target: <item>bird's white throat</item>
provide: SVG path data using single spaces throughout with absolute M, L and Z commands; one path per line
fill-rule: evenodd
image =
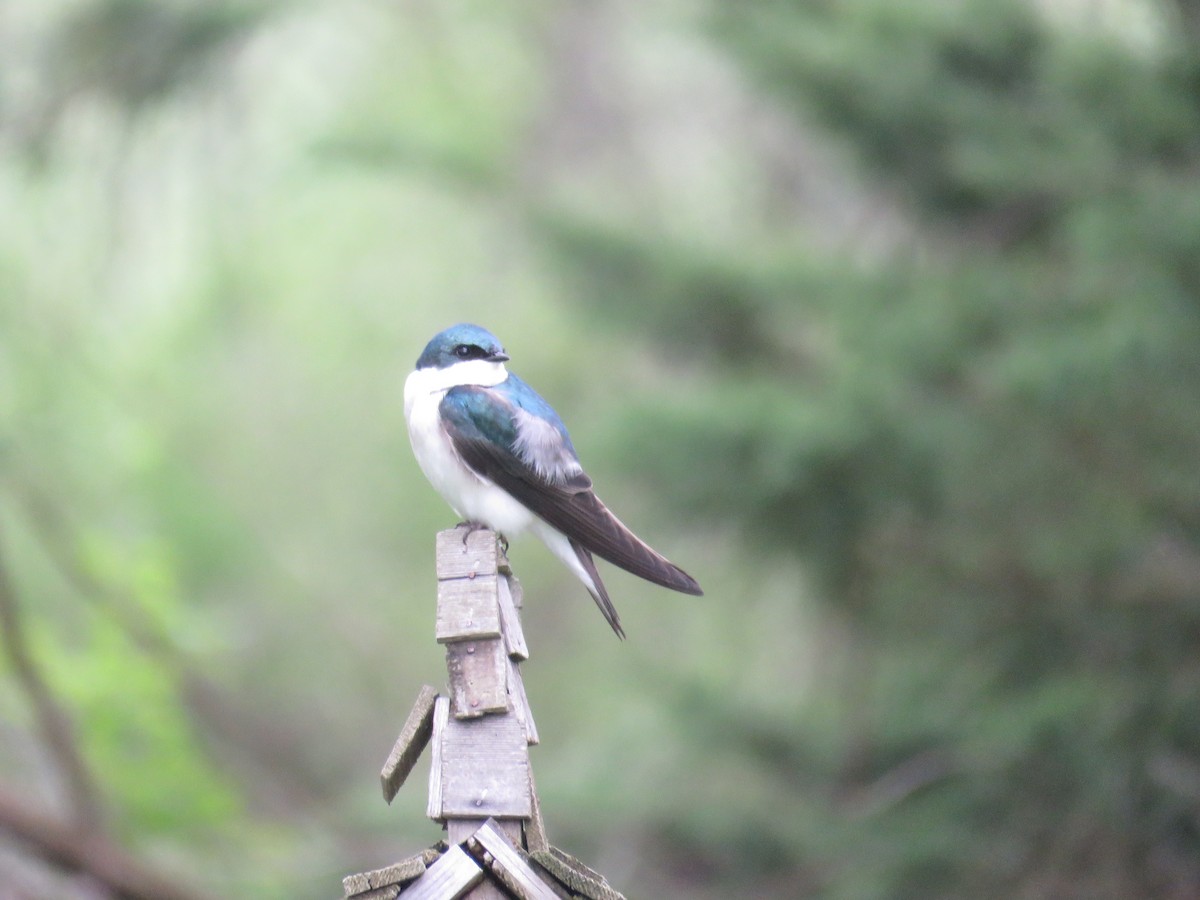
M 477 359 L 457 363 L 445 368 L 430 367 L 414 370 L 406 379 L 404 392 L 406 416 L 419 396 L 432 394 L 443 393 L 453 387 L 464 385 L 477 385 L 485 387 L 492 387 L 502 383 L 508 378 L 508 373 L 503 363 Z
M 496 386 L 509 376 L 502 363 L 473 360 L 442 369 L 430 368 L 416 370 L 409 375 L 405 384 L 405 414 L 414 454 L 420 467 L 432 485 L 461 517 L 485 524 L 509 537 L 516 537 L 535 523 L 535 517 L 522 505 L 487 479 L 471 470 L 462 462 L 442 425 L 439 406 L 447 390 L 460 385 Z

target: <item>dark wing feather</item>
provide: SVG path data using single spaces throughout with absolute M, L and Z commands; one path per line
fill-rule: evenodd
M 515 452 L 517 425 L 511 415 L 505 423 L 497 411 L 509 405 L 502 397 L 482 387 L 456 387 L 449 392 L 441 407 L 444 424 L 457 452 L 467 465 L 502 488 L 530 510 L 586 550 L 650 582 L 696 596 L 703 592 L 697 582 L 631 532 L 594 494 L 589 477 L 581 471 L 552 483 L 541 476 Z
M 569 540 L 572 549 L 592 580 L 595 587 L 595 591 L 589 591 L 605 619 L 619 638 L 624 639 L 626 636 L 615 607 L 611 601 L 597 569 L 591 553 L 574 540 Z

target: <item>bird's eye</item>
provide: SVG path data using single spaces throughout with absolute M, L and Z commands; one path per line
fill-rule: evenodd
M 466 344 L 460 344 L 455 347 L 453 351 L 458 358 L 463 359 L 469 359 L 474 355 L 473 351 L 478 349 Z

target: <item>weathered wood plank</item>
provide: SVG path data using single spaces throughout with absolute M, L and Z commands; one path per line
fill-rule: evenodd
M 461 844 L 472 836 L 488 820 L 481 818 L 448 818 L 447 823 L 447 842 Z M 511 818 L 493 819 L 505 833 L 515 844 L 519 845 L 523 834 L 522 824 L 524 820 Z
M 415 879 L 425 872 L 427 866 L 422 856 L 417 855 L 380 869 L 349 876 L 343 879 L 343 887 L 347 896 L 355 896 L 369 891 L 400 884 Z
M 492 878 L 485 878 L 465 896 L 465 900 L 511 900 L 511 896 Z
M 476 818 L 496 817 L 528 818 L 531 812 L 528 748 L 523 728 L 511 713 L 464 720 L 449 717 L 445 723 L 441 742 L 440 779 L 441 801 L 439 818 L 461 817 Z
M 466 535 L 466 529 L 460 527 L 439 532 L 436 541 L 436 572 L 439 580 L 454 578 L 467 578 L 496 573 L 499 559 L 497 541 L 494 533 L 487 529 L 478 529 Z
M 467 842 L 476 859 L 486 863 L 487 857 L 483 854 L 490 854 L 491 861 L 489 866 L 494 877 L 520 900 L 559 900 L 557 895 L 530 866 L 526 859 L 494 819 L 488 819 Z
M 352 895 L 347 895 L 347 900 L 395 900 L 399 895 L 401 891 L 401 885 L 390 885 L 375 889 L 370 889 L 366 891 Z
M 437 696 L 435 704 L 432 727 L 432 754 L 429 779 L 429 789 L 427 805 L 427 817 L 439 821 L 443 819 L 443 787 L 442 783 L 443 749 L 446 728 L 449 718 L 450 701 L 448 697 Z
M 453 844 L 427 871 L 403 891 L 404 900 L 455 900 L 466 895 L 468 891 L 483 880 L 485 871 L 461 848 Z
M 390 804 L 403 784 L 432 735 L 433 710 L 437 694 L 434 688 L 424 685 L 381 772 L 381 783 L 384 799 Z
M 507 660 L 507 690 L 509 701 L 509 706 L 520 722 L 525 732 L 527 743 L 534 746 L 540 742 L 523 682 L 519 667 L 510 656 Z
M 448 840 L 465 846 L 467 841 L 483 824 L 484 819 L 448 818 L 447 822 Z M 465 900 L 512 900 L 509 896 L 493 878 L 486 878 L 481 883 L 475 886 Z M 502 820 L 507 826 L 519 833 L 521 820 L 513 819 Z M 482 866 L 483 862 L 477 855 L 473 854 Z
M 523 609 L 523 589 L 519 580 L 516 576 L 510 573 L 507 578 L 508 584 L 515 608 L 519 611 Z
M 361 873 L 347 876 L 342 879 L 344 894 L 348 897 L 371 889 L 368 879 L 368 873 Z
M 546 834 L 540 806 L 540 801 L 536 789 L 536 785 L 531 768 L 530 774 L 531 816 L 525 823 L 524 834 L 524 846 L 528 852 L 548 851 L 550 847 Z
M 472 579 L 455 579 L 439 581 L 437 587 L 436 640 L 440 643 L 501 636 L 498 578 L 495 574 L 486 574 Z
M 573 892 L 591 900 L 625 900 L 624 896 L 613 889 L 601 875 L 577 860 L 554 847 L 550 847 L 547 851 L 530 852 L 531 859 Z
M 446 659 L 453 713 L 458 718 L 471 718 L 494 712 L 504 712 L 508 707 L 507 665 L 508 661 L 501 639 L 493 638 L 449 643 L 446 647 Z
M 509 656 L 520 661 L 528 659 L 529 655 L 519 615 L 514 600 L 509 578 L 502 576 L 498 582 L 498 596 L 501 627 Z
M 466 817 L 455 817 L 446 819 L 447 843 L 454 845 L 460 845 L 470 837 L 482 824 L 486 819 Z

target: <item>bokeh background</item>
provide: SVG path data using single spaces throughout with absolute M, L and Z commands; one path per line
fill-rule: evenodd
M 379 799 L 378 771 L 421 684 L 445 677 L 433 630 L 433 533 L 455 521 L 411 460 L 402 414 L 402 381 L 433 332 L 464 319 L 496 331 L 520 373 L 562 412 L 601 494 L 632 526 L 703 582 L 704 598 L 680 597 L 604 568 L 631 639 L 616 642 L 581 588 L 536 542 L 513 545 L 533 659 L 523 669 L 542 739 L 532 758 L 551 841 L 596 867 L 631 898 L 1197 898 L 1200 894 L 1200 9 L 1196 0 L 776 0 L 493 4 L 452 0 L 7 0 L 0 13 L 0 898 L 95 900 L 119 896 L 54 853 L 52 836 L 173 880 L 192 897 L 331 898 L 345 874 L 390 863 L 440 837 L 424 816 L 426 760 L 390 809 Z

